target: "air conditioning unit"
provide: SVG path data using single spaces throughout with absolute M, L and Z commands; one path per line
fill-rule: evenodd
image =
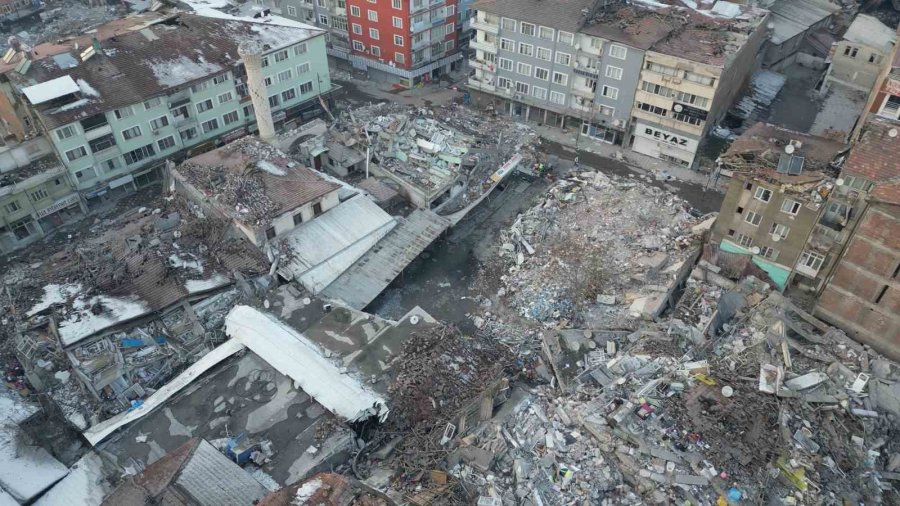
M 772 236 L 772 241 L 775 242 L 779 242 L 783 237 L 780 235 L 776 233 L 773 233 Z

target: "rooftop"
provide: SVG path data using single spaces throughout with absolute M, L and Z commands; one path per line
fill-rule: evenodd
M 894 205 L 900 206 L 900 180 L 895 180 L 890 182 L 877 185 L 871 193 L 870 191 L 870 196 L 873 200 Z
M 247 136 L 232 143 L 187 160 L 176 171 L 199 191 L 217 203 L 225 214 L 238 221 L 255 225 L 312 202 L 321 197 L 340 188 L 339 184 L 329 181 L 310 169 L 292 160 L 288 155 L 253 136 Z
M 835 13 L 840 11 L 840 6 L 828 0 L 778 0 L 768 8 L 772 14 L 773 31 L 771 39 L 772 43 L 777 45 L 789 40 L 806 31 L 813 25 Z
M 900 129 L 896 124 L 878 117 L 874 117 L 867 122 L 861 135 L 852 149 L 843 167 L 843 174 L 861 176 L 871 181 L 876 182 L 887 180 L 900 176 L 900 166 L 896 163 L 900 156 L 900 139 L 897 134 Z
M 577 31 L 585 22 L 595 0 L 481 0 L 472 5 L 473 9 L 514 19 L 527 21 L 538 24 L 572 32 Z
M 100 50 L 86 61 L 82 61 L 78 50 L 73 48 L 68 52 L 59 52 L 55 57 L 36 60 L 23 76 L 17 72 L 8 74 L 18 87 L 24 89 L 58 78 L 64 78 L 69 87 L 57 86 L 55 97 L 36 105 L 49 129 L 100 113 L 109 111 L 188 87 L 197 82 L 225 72 L 241 64 L 236 47 L 241 41 L 252 40 L 272 49 L 296 43 L 322 33 L 313 27 L 303 28 L 242 20 L 210 18 L 194 14 L 184 13 L 161 19 L 141 29 L 110 37 L 97 43 Z M 77 83 L 78 91 L 71 93 L 71 82 Z
M 26 166 L 9 171 L 0 173 L 0 188 L 11 186 L 21 183 L 36 175 L 43 174 L 52 169 L 59 168 L 53 173 L 63 173 L 63 167 L 54 154 L 49 154 L 31 162 Z
M 794 155 L 805 157 L 804 168 L 821 169 L 827 169 L 838 156 L 848 148 L 843 143 L 794 131 L 770 124 L 758 122 L 741 134 L 721 156 L 724 162 L 730 165 L 742 159 L 745 162 L 754 163 L 760 167 L 775 167 L 786 146 L 793 142 L 801 144 L 795 147 Z
M 581 31 L 587 34 L 626 44 L 641 49 L 646 50 L 669 34 L 673 29 L 673 10 L 656 11 L 631 5 L 613 10 L 604 10 L 597 13 L 585 26 Z
M 738 53 L 749 37 L 768 15 L 768 11 L 741 4 L 735 17 L 722 17 L 712 16 L 687 8 L 676 8 L 675 17 L 668 18 L 674 22 L 672 31 L 665 37 L 652 45 L 650 49 L 665 54 L 719 67 L 726 67 L 733 56 Z
M 884 53 L 890 52 L 895 43 L 897 35 L 896 30 L 887 26 L 877 18 L 873 16 L 865 14 L 858 14 L 845 33 L 843 38 L 848 41 L 868 46 Z

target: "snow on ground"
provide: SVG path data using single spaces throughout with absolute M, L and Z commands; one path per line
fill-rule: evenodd
M 376 414 L 384 421 L 389 412 L 384 399 L 369 389 L 357 379 L 347 374 L 323 356 L 317 346 L 304 336 L 275 317 L 249 306 L 239 305 L 232 309 L 226 317 L 226 334 L 243 344 L 278 371 L 294 380 L 296 386 L 304 391 L 331 412 L 348 420 L 359 420 Z
M 199 274 L 203 274 L 204 270 L 201 260 L 189 258 L 183 258 L 177 254 L 173 254 L 168 257 L 169 262 L 173 267 L 178 268 L 191 269 L 195 271 Z
M 48 308 L 54 304 L 59 304 L 67 302 L 69 298 L 74 297 L 80 293 L 82 289 L 82 285 L 77 283 L 71 284 L 49 284 L 44 287 L 44 294 L 41 300 L 32 307 L 26 314 L 30 317 Z
M 39 447 L 27 446 L 22 439 L 18 426 L 5 425 L 0 427 L 0 487 L 5 490 L 15 499 L 23 503 L 29 502 L 42 492 L 64 477 L 68 474 L 68 469 L 45 450 Z
M 216 274 L 212 277 L 204 280 L 189 280 L 185 282 L 185 288 L 192 294 L 202 292 L 223 286 L 231 282 L 229 278 L 220 274 Z
M 89 84 L 89 83 L 82 79 L 77 79 L 76 82 L 83 95 L 94 97 L 100 97 L 99 92 Z
M 322 486 L 320 479 L 316 478 L 305 483 L 298 489 L 293 504 L 298 505 L 304 505 Z
M 261 160 L 257 162 L 257 168 L 273 175 L 278 176 L 285 176 L 286 172 L 282 169 L 270 162 L 266 160 Z
M 63 344 L 67 346 L 75 343 L 99 331 L 147 313 L 150 307 L 136 297 L 121 298 L 99 295 L 86 300 L 83 296 L 74 300 L 72 304 L 73 311 L 67 315 L 65 319 L 59 322 L 59 334 Z M 98 304 L 103 308 L 99 314 L 94 314 L 91 308 Z
M 71 469 L 69 475 L 50 489 L 35 502 L 33 506 L 56 506 L 60 505 L 81 506 L 98 506 L 102 503 L 105 496 L 111 489 L 104 476 L 102 459 L 96 454 L 91 452 L 80 459 Z
M 171 60 L 159 62 L 152 62 L 150 66 L 159 85 L 165 87 L 175 87 L 218 72 L 224 70 L 219 65 L 203 61 L 194 61 L 184 56 L 179 56 L 178 58 Z
M 4 491 L 5 490 L 0 489 L 0 506 L 19 506 L 19 503 L 10 495 Z

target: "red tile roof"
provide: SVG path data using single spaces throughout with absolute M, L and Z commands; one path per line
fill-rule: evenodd
M 900 126 L 880 118 L 873 118 L 867 122 L 864 132 L 851 150 L 848 158 L 843 167 L 843 174 L 863 177 L 874 182 L 883 181 L 900 176 L 900 136 L 891 137 L 889 133 L 892 129 L 900 133 Z
M 874 200 L 894 205 L 900 206 L 900 180 L 887 183 L 878 184 L 873 191 L 870 192 L 870 197 Z

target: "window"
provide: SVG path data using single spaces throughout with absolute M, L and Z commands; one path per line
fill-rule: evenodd
M 559 31 L 558 42 L 564 44 L 569 45 L 573 45 L 574 41 L 574 34 L 570 32 L 563 31 Z
M 360 41 L 354 39 L 353 44 L 353 49 L 357 51 L 364 51 L 365 47 Z
M 301 84 L 299 88 L 301 94 L 305 94 L 310 93 L 313 89 L 313 85 L 312 81 L 308 81 L 308 82 Z
M 550 40 L 552 41 L 554 38 L 554 29 L 543 26 L 539 27 L 538 35 L 541 39 Z
M 665 75 L 674 76 L 680 76 L 680 71 L 674 68 L 658 64 L 657 63 L 647 62 L 645 68 L 653 72 Z
M 273 77 L 269 76 L 268 76 L 264 78 L 264 84 L 266 87 L 270 87 L 273 83 Z
M 144 106 L 145 110 L 148 110 L 161 105 L 162 101 L 160 97 L 155 97 L 157 98 L 154 98 L 144 102 Z
M 32 222 L 31 218 L 25 218 L 24 220 L 18 223 L 11 225 L 10 226 L 14 233 L 17 239 L 22 240 L 28 237 L 32 234 Z
M 320 24 L 325 26 L 329 26 L 329 20 L 328 16 L 324 14 L 320 14 L 318 19 Z
M 571 66 L 571 55 L 567 53 L 557 52 L 555 60 L 557 64 L 567 66 Z
M 781 224 L 773 223 L 770 229 L 770 233 L 772 234 L 774 240 L 777 236 L 778 240 L 783 239 L 787 237 L 790 229 L 786 226 Z
M 404 39 L 402 35 L 394 35 L 394 42 L 395 46 L 403 47 L 404 45 Z
M 350 8 L 351 16 L 358 17 L 362 16 L 361 15 L 360 8 L 357 6 L 351 6 Z
M 549 70 L 544 68 L 536 67 L 535 69 L 534 76 L 535 78 L 546 81 L 549 80 Z
M 771 191 L 767 189 L 762 187 L 758 187 L 755 194 L 754 198 L 763 202 L 767 202 L 771 199 L 772 193 Z
M 5 208 L 8 213 L 13 213 L 17 211 L 22 208 L 21 207 L 16 200 L 5 205 Z
M 155 131 L 160 129 L 169 125 L 169 121 L 167 116 L 162 116 L 150 121 L 151 130 Z
M 381 54 L 380 47 L 373 44 L 370 48 L 371 54 L 374 56 L 380 56 Z
M 331 18 L 332 27 L 339 30 L 343 31 L 347 31 L 348 25 L 347 18 L 342 16 L 336 16 Z
M 405 63 L 405 56 L 403 53 L 399 52 L 395 52 L 395 56 L 394 59 L 396 63 L 403 64 Z
M 292 6 L 287 6 L 287 12 L 288 16 L 294 17 L 298 16 L 297 15 L 296 7 Z
M 169 136 L 163 139 L 162 139 L 157 142 L 158 147 L 161 152 L 174 148 L 176 144 L 174 136 Z
M 279 95 L 272 95 L 274 96 L 269 96 L 268 99 L 270 107 L 274 108 L 279 106 L 280 104 L 280 99 Z
M 817 272 L 821 267 L 824 262 L 825 256 L 812 252 L 804 251 L 801 255 L 798 265 L 805 267 Z
M 660 116 L 667 116 L 668 111 L 666 109 L 646 103 L 636 102 L 637 108 L 644 111 Z
M 222 84 L 226 82 L 230 79 L 230 77 L 228 73 L 226 73 L 213 77 L 212 81 L 214 85 L 218 85 Z
M 239 116 L 238 111 L 231 111 L 223 116 L 223 124 L 228 125 L 236 122 L 239 120 Z M 295 92 L 293 89 L 287 91 Z
M 392 8 L 400 10 L 401 8 L 402 10 L 402 0 L 392 0 Z
M 449 41 L 445 41 L 444 47 L 445 45 L 445 51 L 449 51 L 453 49 L 454 45 L 454 41 L 452 40 L 447 40 Z
M 857 48 L 850 46 L 846 46 L 844 52 L 844 56 L 848 56 L 852 58 L 856 57 L 858 53 L 858 48 Z
M 618 96 L 618 88 L 608 86 L 604 85 L 602 89 L 602 96 L 615 100 Z
M 512 60 L 504 58 L 503 59 L 502 57 L 498 59 L 498 67 L 503 70 L 512 71 L 513 65 L 513 64 Z
M 455 24 L 453 23 L 447 23 L 445 26 L 444 35 L 449 35 L 455 32 Z
M 599 114 L 607 116 L 613 116 L 615 113 L 615 108 L 606 106 L 604 105 L 599 105 L 599 109 L 598 110 Z
M 611 44 L 609 50 L 609 55 L 614 58 L 619 59 L 626 59 L 627 53 L 627 48 L 616 44 Z
M 801 205 L 799 202 L 789 199 L 785 199 L 782 204 L 781 209 L 782 212 L 792 215 L 797 215 L 800 209 Z
M 739 232 L 736 236 L 738 243 L 742 246 L 746 248 L 750 248 L 753 242 L 752 237 L 746 235 Z
M 858 190 L 867 191 L 871 190 L 874 185 L 872 182 L 858 176 L 843 176 L 844 181 L 843 186 L 849 187 Z
M 369 36 L 370 38 L 375 40 L 379 40 L 380 37 L 379 30 L 374 28 L 370 28 L 369 31 Z
M 451 17 L 455 14 L 455 10 L 456 6 L 452 4 L 445 7 L 446 11 L 446 17 Z
M 98 153 L 110 148 L 116 145 L 114 137 L 112 133 L 111 133 L 89 141 L 89 146 L 92 153 Z
M 39 189 L 30 193 L 29 197 L 33 202 L 37 202 L 43 199 L 48 197 L 49 195 L 47 191 L 43 189 Z
M 773 260 L 777 259 L 778 255 L 778 250 L 776 250 L 771 247 L 767 246 L 760 247 L 760 255 L 768 259 Z
M 313 212 L 315 216 L 320 216 L 323 212 L 322 204 L 321 202 L 317 202 L 313 204 Z
M 533 52 L 534 46 L 530 44 L 520 43 L 519 44 L 519 54 L 521 54 L 527 56 L 533 56 Z
M 612 66 L 607 66 L 605 72 L 605 77 L 616 80 L 621 80 L 623 73 L 623 69 L 618 67 Z
M 252 103 L 248 104 L 243 107 L 243 112 L 244 116 L 248 118 L 254 115 L 255 112 Z
M 289 81 L 293 77 L 293 73 L 291 69 L 287 69 L 282 71 L 277 74 L 278 81 L 281 82 Z M 220 103 L 224 103 L 221 99 L 222 97 L 220 96 Z M 230 93 L 228 94 L 230 98 Z
M 127 165 L 131 165 L 140 161 L 146 158 L 151 157 L 155 155 L 155 150 L 152 144 L 147 145 L 124 154 L 124 158 Z
M 283 91 L 281 97 L 283 102 L 288 102 L 295 99 L 297 96 L 296 90 L 293 88 Z M 229 123 L 226 119 L 225 123 L 227 124 Z M 236 111 L 235 114 L 236 116 Z
M 506 89 L 510 89 L 512 86 L 512 81 L 504 77 L 499 77 L 498 80 L 498 86 L 501 88 Z
M 274 227 L 270 227 L 266 229 L 266 238 L 270 240 L 275 238 L 276 236 L 276 232 Z
M 219 128 L 218 119 L 214 118 L 202 123 L 202 128 L 205 133 L 209 133 Z
M 869 58 L 867 62 L 875 64 L 880 64 L 882 60 L 882 56 L 875 53 L 871 53 Z
M 362 33 L 362 28 L 360 24 L 358 24 L 354 23 L 353 25 L 352 23 L 352 30 L 354 34 L 361 35 Z
M 68 125 L 61 128 L 56 131 L 57 138 L 60 140 L 64 140 L 73 137 L 77 132 L 75 125 Z
M 534 36 L 536 33 L 536 25 L 530 23 L 524 22 L 520 22 L 520 33 L 529 36 Z
M 544 88 L 533 86 L 532 89 L 532 96 L 540 100 L 545 100 L 547 95 L 547 90 Z
M 694 72 L 685 72 L 685 79 L 689 81 L 708 86 L 712 86 L 716 80 L 714 78 L 693 73 Z
M 403 22 L 402 18 L 393 15 L 392 19 L 392 23 L 393 27 L 398 28 L 403 28 Z
M 551 91 L 550 94 L 550 102 L 557 104 L 564 105 L 566 100 L 565 94 L 559 92 Z
M 521 63 L 517 63 L 517 73 L 518 73 L 522 75 L 530 76 L 532 72 L 532 66 L 529 64 Z
M 553 83 L 564 86 L 566 86 L 568 81 L 568 75 L 558 72 L 553 72 Z
M 270 57 L 266 56 L 262 58 L 261 62 L 261 66 L 264 68 L 269 66 L 269 58 Z
M 517 82 L 516 83 L 516 92 L 525 96 L 529 95 L 530 89 L 529 85 L 527 83 Z
M 115 117 L 120 120 L 131 116 L 134 114 L 133 110 L 130 106 L 115 110 L 114 113 Z
M 501 38 L 500 41 L 500 49 L 504 50 L 505 51 L 514 51 L 515 45 L 514 41 L 509 39 Z
M 504 30 L 516 31 L 516 21 L 508 18 L 502 18 L 501 21 L 501 28 Z
M 142 132 L 140 126 L 136 125 L 128 129 L 122 130 L 122 135 L 125 140 L 130 140 L 137 137 L 141 136 Z
M 298 213 L 294 215 L 293 216 L 293 223 L 295 226 L 299 225 L 303 223 L 303 220 L 302 213 Z
M 196 106 L 198 113 L 202 113 L 212 109 L 213 107 L 213 103 L 212 99 L 208 99 L 196 104 Z
M 280 62 L 284 61 L 289 58 L 288 57 L 289 55 L 287 50 L 283 50 L 279 51 L 274 54 L 274 58 L 276 62 Z
M 302 64 L 297 67 L 297 71 L 298 77 L 301 75 L 306 73 L 310 71 L 310 64 L 307 62 Z
M 180 136 L 183 142 L 192 140 L 197 137 L 198 133 L 196 127 L 190 127 L 190 128 L 180 131 Z
M 550 61 L 551 59 L 552 52 L 549 48 L 537 47 L 536 57 L 539 59 L 545 61 Z
M 202 82 L 195 84 L 191 86 L 191 90 L 193 93 L 197 93 L 201 92 L 205 90 L 209 87 L 209 81 L 202 81 Z M 264 67 L 269 63 L 264 58 Z
M 373 10 L 368 10 L 367 13 L 368 20 L 373 21 L 378 21 L 378 15 L 377 11 Z
M 762 218 L 760 214 L 750 211 L 748 211 L 744 217 L 744 221 L 754 226 L 759 226 Z
M 169 109 L 173 116 L 177 121 L 189 118 L 190 116 L 189 109 L 187 104 L 179 106 Z
M 121 165 L 118 158 L 112 158 L 101 163 L 100 167 L 104 173 L 110 173 L 115 171 L 119 169 Z

